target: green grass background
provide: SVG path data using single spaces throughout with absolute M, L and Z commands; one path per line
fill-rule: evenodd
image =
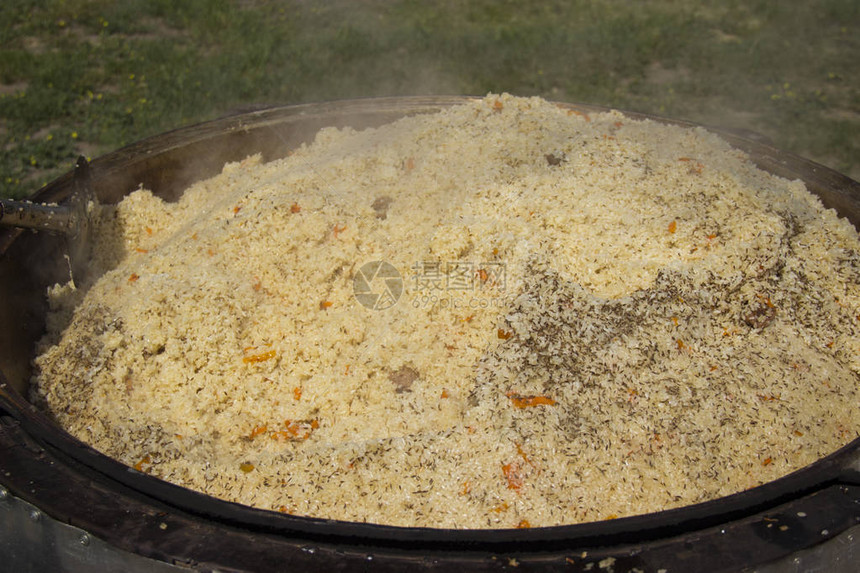
M 253 104 L 282 104 L 371 96 L 417 94 L 485 94 L 491 91 L 610 106 L 732 128 L 753 129 L 771 138 L 775 144 L 860 179 L 860 2 L 853 0 L 764 1 L 616 0 L 463 1 L 351 0 L 271 2 L 210 0 L 2 0 L 0 14 L 0 196 L 24 197 L 71 166 L 76 155 L 96 156 L 153 134 L 226 114 Z

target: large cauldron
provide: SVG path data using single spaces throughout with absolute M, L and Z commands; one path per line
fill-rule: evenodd
M 0 232 L 0 569 L 12 571 L 133 571 L 420 570 L 445 571 L 514 569 L 521 570 L 689 572 L 696 571 L 857 571 L 860 550 L 860 440 L 796 473 L 754 489 L 710 502 L 658 513 L 582 525 L 514 530 L 443 530 L 390 527 L 289 516 L 224 502 L 136 472 L 104 456 L 62 431 L 27 402 L 27 390 L 34 344 L 45 328 L 45 287 L 69 278 L 63 237 L 10 230 Z M 431 112 L 465 100 L 454 96 L 362 100 L 273 108 L 237 115 L 160 135 L 92 161 L 92 187 L 102 202 L 114 202 L 142 184 L 164 198 L 174 198 L 193 181 L 219 172 L 224 163 L 261 151 L 265 160 L 279 158 L 326 126 L 369 127 L 410 114 Z M 750 153 L 760 167 L 783 176 L 802 179 L 824 202 L 860 228 L 860 184 L 819 165 L 730 133 L 721 133 L 730 143 Z M 74 184 L 71 172 L 48 185 L 36 199 L 61 202 L 70 196 Z M 569 106 L 581 111 L 603 111 L 591 106 Z

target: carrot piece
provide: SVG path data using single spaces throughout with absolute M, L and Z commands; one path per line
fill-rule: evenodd
M 571 109 L 572 110 L 568 110 L 568 115 L 576 115 L 580 117 L 583 117 L 586 122 L 590 122 L 590 116 L 586 113 Z
M 692 158 L 688 157 L 682 157 L 677 160 L 683 162 L 695 162 L 689 169 L 690 173 L 701 174 L 704 167 L 705 166 L 701 163 Z
M 262 425 L 260 426 L 256 426 L 252 431 L 248 437 L 253 438 L 264 433 L 268 431 L 267 427 L 266 425 Z
M 252 363 L 257 363 L 266 361 L 276 356 L 276 350 L 270 350 L 265 352 L 257 354 L 253 354 L 247 355 L 243 357 L 243 362 L 247 364 Z
M 546 396 L 523 396 L 512 392 L 508 392 L 507 396 L 515 407 L 522 409 L 530 407 L 543 406 L 552 406 L 556 404 L 555 400 Z
M 285 420 L 284 424 L 286 429 L 285 430 L 272 432 L 270 435 L 272 439 L 290 441 L 304 441 L 308 439 L 314 430 L 319 428 L 319 423 L 317 420 L 305 421 L 299 421 Z
M 143 466 L 151 464 L 151 457 L 148 453 L 139 461 L 133 466 L 136 471 L 143 472 Z

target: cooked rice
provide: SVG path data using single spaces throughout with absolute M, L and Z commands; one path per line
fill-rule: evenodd
M 49 292 L 54 311 L 37 365 L 33 397 L 69 432 L 113 458 L 162 479 L 242 504 L 300 515 L 397 525 L 451 528 L 501 528 L 569 524 L 651 512 L 713 499 L 773 480 L 827 455 L 860 435 L 860 244 L 855 228 L 822 206 L 802 185 L 761 171 L 742 153 L 707 131 L 634 120 L 616 112 L 582 115 L 534 98 L 493 97 L 364 131 L 329 128 L 285 159 L 262 164 L 258 156 L 226 165 L 220 175 L 192 185 L 177 203 L 166 203 L 143 188 L 103 211 L 94 266 L 109 270 L 86 290 L 60 284 Z M 388 261 L 403 275 L 403 296 L 390 308 L 374 310 L 360 304 L 354 293 L 356 273 L 369 261 Z

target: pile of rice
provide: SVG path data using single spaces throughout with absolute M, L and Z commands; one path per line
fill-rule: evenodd
M 107 271 L 93 285 L 58 285 L 49 293 L 53 311 L 34 378 L 34 399 L 73 435 L 139 471 L 227 500 L 291 514 L 394 525 L 451 528 L 505 528 L 570 524 L 638 514 L 709 500 L 771 481 L 831 453 L 860 435 L 860 247 L 856 230 L 820 204 L 802 185 L 758 170 L 746 156 L 707 131 L 632 120 L 616 112 L 585 115 L 533 98 L 492 96 L 435 114 L 412 117 L 372 130 L 328 129 L 285 159 L 262 164 L 258 156 L 226 165 L 220 175 L 193 185 L 177 203 L 167 203 L 140 188 L 116 206 L 103 207 L 94 266 Z M 374 261 L 389 263 L 401 276 L 373 277 Z M 383 294 L 375 308 L 355 294 Z

